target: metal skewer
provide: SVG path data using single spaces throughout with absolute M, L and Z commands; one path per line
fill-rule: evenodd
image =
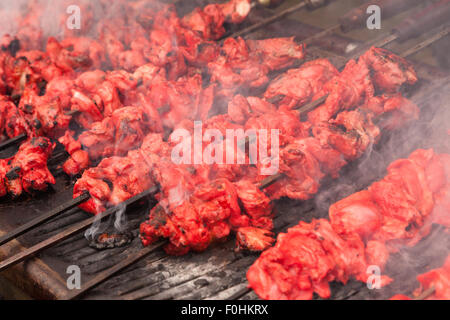
M 21 142 L 27 139 L 28 135 L 26 133 L 22 133 L 22 134 L 7 140 L 1 143 L 0 144 L 0 151 L 5 149 L 13 145 Z M 72 117 L 80 112 L 77 110 L 71 110 L 64 114 Z
M 341 23 L 334 25 L 316 34 L 315 34 L 308 38 L 302 41 L 302 43 L 307 44 L 309 44 L 316 40 L 328 35 L 340 29 Z
M 235 293 L 226 299 L 227 300 L 237 300 L 241 298 L 245 295 L 251 292 L 252 290 L 249 288 L 247 287 L 239 290 Z
M 426 299 L 435 293 L 436 289 L 434 286 L 431 286 L 431 287 L 424 291 L 419 295 L 413 298 L 413 300 L 424 300 Z
M 16 264 L 41 251 L 60 242 L 73 234 L 78 232 L 86 228 L 94 222 L 94 218 L 90 218 L 69 229 L 69 230 L 55 236 L 27 250 L 0 263 L 0 272 L 12 265 Z M 284 177 L 282 173 L 269 177 L 261 183 L 260 188 L 265 188 L 264 185 L 267 187 Z M 147 196 L 149 191 L 146 191 L 124 202 L 126 203 L 132 203 Z M 406 52 L 410 54 L 417 52 L 425 47 L 422 42 Z M 115 212 L 117 208 L 110 208 L 102 214 L 100 214 L 101 218 L 108 216 Z M 446 27 L 444 31 L 440 33 L 441 37 L 434 37 L 433 41 L 436 41 L 449 32 L 450 27 Z M 429 39 L 425 41 L 428 45 L 432 43 Z M 315 101 L 303 107 L 307 107 L 314 103 L 318 103 Z M 101 215 L 105 214 L 105 216 Z

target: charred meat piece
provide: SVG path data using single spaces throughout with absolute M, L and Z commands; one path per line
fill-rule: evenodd
M 31 129 L 22 111 L 11 101 L 5 96 L 1 96 L 0 101 L 0 120 L 2 125 L 1 129 L 9 139 L 17 136 L 21 134 L 28 134 L 31 130 Z
M 278 130 L 279 134 L 279 144 L 282 146 L 287 144 L 291 139 L 307 137 L 309 134 L 310 124 L 307 122 L 300 122 L 298 111 L 283 109 L 283 108 L 270 113 L 265 113 L 259 116 L 253 116 L 248 119 L 245 125 L 245 130 L 258 130 L 263 129 L 267 130 L 268 135 L 270 136 L 273 130 Z M 269 140 L 267 144 L 269 151 L 271 144 Z
M 366 114 L 362 111 L 357 110 L 353 111 L 349 111 L 341 112 L 336 119 L 331 121 L 322 123 L 312 129 L 314 136 L 320 141 L 322 145 L 328 145 L 342 154 L 346 160 L 353 160 L 360 157 L 365 152 L 369 146 L 378 142 L 380 130 L 377 126 L 372 123 L 371 114 Z
M 279 157 L 279 171 L 285 175 L 285 178 L 273 184 L 265 190 L 270 195 L 272 199 L 278 199 L 282 197 L 305 200 L 310 198 L 313 194 L 317 193 L 321 179 L 326 175 L 322 172 L 320 163 L 308 150 L 306 146 L 309 143 L 315 143 L 310 140 L 302 139 L 296 139 L 281 149 Z
M 77 181 L 74 186 L 73 194 L 74 198 L 86 192 L 90 192 L 91 198 L 79 207 L 86 211 L 95 214 L 102 212 L 108 206 L 122 202 L 140 193 L 154 185 L 154 166 L 160 162 L 162 167 L 166 164 L 160 161 L 164 154 L 168 154 L 169 150 L 168 146 L 162 139 L 160 134 L 151 133 L 144 138 L 142 145 L 139 149 L 130 151 L 126 157 L 122 157 L 116 156 L 103 159 L 97 167 L 87 169 Z M 177 181 L 177 179 L 172 177 L 173 181 Z
M 222 4 L 212 4 L 208 5 L 202 9 L 198 8 L 181 20 L 183 24 L 191 29 L 200 33 L 204 39 L 216 40 L 220 38 L 225 34 L 224 23 L 227 22 L 237 24 L 243 22 L 251 10 L 250 0 L 231 0 Z
M 237 200 L 237 195 L 231 183 L 225 180 L 216 180 L 199 189 L 187 200 L 176 206 L 171 209 L 161 207 L 161 203 L 151 211 L 148 221 L 141 224 L 141 239 L 144 245 L 149 245 L 161 237 L 169 238 L 170 243 L 166 248 L 167 253 L 176 255 L 185 253 L 192 249 L 196 251 L 203 251 L 209 246 L 212 241 L 226 238 L 231 230 L 228 220 L 239 223 L 240 210 Z
M 235 95 L 228 105 L 228 114 L 231 120 L 236 123 L 240 124 L 244 124 L 250 117 L 261 116 L 267 113 L 272 113 L 276 111 L 276 107 L 270 103 L 257 97 L 245 97 L 241 95 Z
M 224 42 L 221 48 L 221 54 L 215 60 L 208 62 L 208 70 L 211 75 L 211 79 L 219 83 L 220 87 L 219 94 L 228 97 L 232 97 L 238 88 L 258 88 L 269 82 L 268 75 L 269 71 L 278 70 L 290 66 L 300 59 L 304 56 L 303 46 L 297 45 L 292 38 L 285 38 L 261 40 L 252 40 L 246 41 L 241 38 L 227 38 Z
M 293 37 L 289 38 L 279 38 L 260 40 L 247 40 L 248 47 L 250 48 L 250 52 L 260 55 L 262 60 L 262 64 L 268 67 L 269 70 L 280 70 L 284 68 L 292 66 L 293 62 L 299 61 L 303 59 L 305 54 L 303 45 L 295 42 Z

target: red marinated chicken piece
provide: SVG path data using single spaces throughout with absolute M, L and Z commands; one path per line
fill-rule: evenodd
M 328 145 L 342 154 L 346 160 L 353 160 L 360 157 L 367 149 L 371 145 L 377 143 L 380 133 L 379 128 L 372 123 L 371 116 L 370 114 L 366 114 L 362 111 L 357 110 L 353 111 L 340 113 L 337 119 L 326 123 L 324 122 L 312 128 L 313 134 L 319 141 L 323 145 Z
M 293 110 L 280 109 L 269 113 L 265 113 L 258 116 L 253 116 L 248 119 L 245 125 L 245 129 L 248 130 L 252 129 L 257 131 L 261 129 L 266 129 L 269 136 L 273 130 L 279 130 L 279 144 L 282 146 L 294 138 L 300 138 L 307 137 L 309 134 L 310 125 L 306 122 L 301 122 L 297 111 Z
M 363 106 L 360 108 L 369 110 L 378 118 L 380 127 L 392 130 L 399 128 L 410 122 L 418 119 L 420 114 L 420 110 L 417 105 L 410 100 L 404 97 L 399 93 L 390 96 L 386 95 L 373 97 Z M 382 117 L 382 113 L 388 113 L 390 117 Z
M 284 179 L 277 182 L 266 189 L 266 192 L 270 195 L 272 199 L 278 199 L 282 197 L 288 197 L 293 199 L 308 200 L 313 194 L 317 193 L 321 180 L 326 175 L 322 172 L 320 163 L 308 150 L 306 145 L 313 142 L 309 140 L 301 139 L 296 139 L 280 150 L 279 158 L 280 160 L 279 167 L 279 171 L 285 175 Z M 265 165 L 263 160 L 259 165 Z
M 163 202 L 152 210 L 150 214 L 149 220 L 141 224 L 140 234 L 144 245 L 149 245 L 161 237 L 169 238 L 170 243 L 166 248 L 166 252 L 170 254 L 184 254 L 190 250 L 203 251 L 209 246 L 212 241 L 226 238 L 231 230 L 230 226 L 227 221 L 240 215 L 240 211 L 237 199 L 237 195 L 231 183 L 224 179 L 214 181 L 199 188 L 188 200 L 177 206 L 166 208 L 162 208 Z
M 432 222 L 438 222 L 432 213 L 442 192 L 447 184 L 450 159 L 448 155 L 437 155 L 431 150 L 417 150 L 407 159 L 397 160 L 389 166 L 387 176 L 382 180 L 375 183 L 367 190 L 356 193 L 332 205 L 329 210 L 330 222 L 326 220 L 314 221 L 310 224 L 301 222 L 285 234 L 280 234 L 274 247 L 264 252 L 247 273 L 250 287 L 263 299 L 311 299 L 314 292 L 324 299 L 330 297 L 329 282 L 335 280 L 345 283 L 351 277 L 361 281 L 367 281 L 367 267 L 373 264 L 383 267 L 386 263 L 391 252 L 395 252 L 399 244 L 413 245 L 428 233 Z M 382 285 L 389 283 L 391 279 L 382 276 Z M 423 279 L 436 279 L 434 273 L 432 277 Z
M 324 94 L 329 94 L 324 104 L 315 109 L 308 114 L 308 120 L 314 124 L 330 120 L 334 115 L 343 110 L 348 110 L 368 101 L 374 94 L 374 89 L 370 77 L 370 72 L 366 65 L 360 60 L 357 64 L 354 60 L 350 60 L 343 71 L 324 85 L 322 92 Z
M 0 96 L 0 110 L 1 130 L 8 138 L 12 138 L 17 136 L 21 134 L 28 134 L 31 130 L 30 126 L 26 120 L 25 115 L 16 105 L 5 96 Z
M 251 226 L 260 227 L 270 231 L 273 227 L 271 219 L 270 219 L 273 212 L 273 208 L 271 204 L 271 201 L 264 192 L 259 189 L 252 181 L 243 179 L 235 183 L 240 201 L 246 213 L 250 219 Z
M 261 252 L 265 250 L 271 246 L 275 241 L 273 233 L 264 229 L 252 227 L 240 227 L 236 232 L 236 251 L 247 250 L 257 252 Z
M 110 186 L 115 177 L 108 175 L 100 163 L 98 167 L 90 168 L 85 171 L 80 179 L 78 179 L 74 186 L 73 193 L 73 197 L 75 198 L 86 192 L 89 192 L 91 198 L 79 206 L 82 209 L 93 214 L 97 214 L 104 211 L 109 202 L 110 196 L 112 191 Z
M 112 157 L 103 159 L 97 167 L 90 168 L 84 172 L 81 178 L 77 180 L 74 186 L 73 196 L 75 198 L 85 192 L 89 192 L 91 198 L 79 207 L 86 211 L 95 214 L 99 213 L 112 204 L 117 204 L 144 191 L 154 184 L 154 175 L 153 168 L 158 164 L 165 165 L 161 161 L 161 157 L 169 154 L 169 149 L 166 143 L 164 143 L 160 134 L 151 133 L 144 138 L 141 148 L 137 150 L 130 151 L 126 157 Z M 179 178 L 176 174 L 171 181 L 175 181 Z
M 183 24 L 191 29 L 200 33 L 205 40 L 218 40 L 225 34 L 224 23 L 227 22 L 237 24 L 243 22 L 251 10 L 250 0 L 231 0 L 222 4 L 211 4 L 202 9 L 198 8 L 181 20 Z
M 278 70 L 291 65 L 304 57 L 303 46 L 296 44 L 292 38 L 286 38 L 246 41 L 241 38 L 227 38 L 224 42 L 221 48 L 221 55 L 214 60 L 208 63 L 208 69 L 211 76 L 211 80 L 219 83 L 221 88 L 219 94 L 230 97 L 238 90 L 244 88 L 257 88 L 262 86 L 268 82 L 268 73 L 274 70 Z
M 412 85 L 417 82 L 418 79 L 412 65 L 404 59 L 385 49 L 373 47 L 360 57 L 360 60 L 365 62 L 372 72 L 372 79 L 376 88 L 381 91 L 391 93 L 397 92 L 404 85 Z
M 6 196 L 8 193 L 8 179 L 6 175 L 9 172 L 10 168 L 9 163 L 8 165 L 9 159 L 0 159 L 0 197 Z
M 83 147 L 88 153 L 90 158 L 93 160 L 114 155 L 121 156 L 125 155 L 128 151 L 139 147 L 149 130 L 155 132 L 162 131 L 157 124 L 155 127 L 155 122 L 159 124 L 159 121 L 151 122 L 148 116 L 142 108 L 134 107 L 126 107 L 115 110 L 111 117 L 107 117 L 100 122 L 94 123 L 91 129 L 82 133 L 79 137 L 78 140 Z
M 421 275 L 417 276 L 417 280 L 420 282 L 421 286 L 414 291 L 414 296 L 418 297 L 424 292 L 428 290 L 433 288 L 434 292 L 430 295 L 429 295 L 424 299 L 429 300 L 450 300 L 450 255 L 446 260 L 444 264 L 441 268 L 434 269 Z M 396 295 L 391 298 L 391 300 L 412 300 L 408 297 L 403 295 Z
M 330 207 L 330 216 L 334 229 L 340 233 L 355 232 L 365 239 L 369 238 L 388 243 L 390 250 L 395 250 L 395 243 L 400 241 L 405 244 L 413 245 L 430 231 L 431 214 L 435 205 L 434 197 L 441 189 L 430 190 L 430 185 L 425 168 L 429 167 L 435 161 L 440 161 L 440 156 L 434 154 L 432 150 L 418 150 L 407 159 L 397 160 L 388 167 L 388 175 L 380 181 L 376 182 L 369 187 L 368 191 L 363 191 L 338 202 Z
M 117 205 L 136 195 L 143 192 L 151 187 L 155 184 L 148 166 L 139 151 L 135 150 L 129 152 L 127 157 L 123 159 L 119 159 L 118 157 L 113 157 L 103 160 L 101 164 L 104 167 L 108 167 L 109 176 L 114 176 L 115 178 L 110 180 L 112 184 L 112 188 L 109 200 L 109 205 Z
M 432 190 L 437 193 L 435 196 L 435 204 L 432 215 L 432 222 L 443 225 L 448 228 L 450 228 L 450 217 L 447 212 L 450 212 L 450 155 L 446 154 L 441 154 L 438 162 L 442 163 L 442 168 L 437 167 L 433 166 L 428 166 L 435 168 L 433 171 L 427 168 L 427 177 L 433 177 L 433 181 L 435 181 L 439 178 L 445 177 L 446 181 L 442 182 L 442 188 L 438 191 L 432 187 Z

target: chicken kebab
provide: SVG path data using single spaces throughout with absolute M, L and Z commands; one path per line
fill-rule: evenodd
M 313 299 L 314 292 L 323 298 L 329 298 L 331 294 L 329 284 L 332 280 L 345 283 L 351 278 L 366 282 L 369 276 L 368 266 L 375 265 L 383 269 L 391 253 L 396 252 L 403 246 L 412 246 L 429 233 L 433 223 L 443 223 L 448 229 L 448 212 L 450 212 L 450 154 L 438 154 L 431 150 L 416 150 L 408 158 L 395 161 L 388 168 L 385 178 L 372 184 L 368 189 L 354 194 L 332 205 L 329 210 L 329 219 L 314 220 L 310 223 L 302 222 L 278 236 L 275 246 L 263 252 L 247 272 L 248 285 L 263 299 Z M 390 283 L 391 279 L 386 276 L 381 276 L 381 286 Z
M 450 300 L 450 256 L 448 256 L 441 268 L 434 269 L 430 271 L 423 274 L 418 275 L 417 279 L 420 284 L 420 287 L 416 289 L 413 293 L 416 299 L 423 296 L 423 299 L 430 300 Z M 392 297 L 391 300 L 413 300 L 409 297 L 404 295 L 399 294 Z
M 261 108 L 261 105 L 255 106 L 254 97 L 246 100 L 239 96 L 229 104 L 228 116 L 237 123 L 245 123 L 245 129 L 280 129 L 280 147 L 292 153 L 291 163 L 301 160 L 302 152 L 295 157 L 295 138 L 297 134 L 307 131 L 312 132 L 319 145 L 328 145 L 339 152 L 345 161 L 350 161 L 360 157 L 369 145 L 375 142 L 378 135 L 376 127 L 372 127 L 372 119 L 379 118 L 386 112 L 390 115 L 379 124 L 381 128 L 394 129 L 402 126 L 406 119 L 416 119 L 420 116 L 418 107 L 399 92 L 405 85 L 413 85 L 417 80 L 417 75 L 409 62 L 386 50 L 378 48 L 371 48 L 356 61 L 350 60 L 340 74 L 327 59 L 319 59 L 308 62 L 297 69 L 291 69 L 270 83 L 264 95 L 267 100 L 275 97 L 279 104 L 279 108 Z M 301 169 L 305 164 L 300 161 L 298 166 L 291 170 L 279 166 L 284 177 L 265 190 L 274 199 L 285 197 L 302 200 L 309 199 L 311 195 L 316 193 L 319 185 L 316 178 L 305 180 L 305 174 L 313 168 Z M 298 122 L 298 114 L 294 109 L 327 94 L 328 98 L 322 105 L 307 114 L 307 121 Z M 316 149 L 314 155 L 322 162 L 329 160 L 328 169 L 336 168 L 328 173 L 335 177 L 341 166 L 339 160 L 320 149 Z M 370 113 L 347 112 L 357 107 L 362 110 L 370 110 Z M 310 185 L 310 192 L 305 192 L 303 185 Z M 310 147 L 310 153 L 315 149 Z M 265 111 L 260 112 L 257 107 Z M 373 57 L 378 57 L 376 62 Z M 305 137 L 300 134 L 299 138 Z M 298 193 L 295 186 L 300 190 Z
M 151 118 L 156 127 L 172 128 L 178 123 L 182 122 L 186 119 L 198 119 L 205 120 L 217 90 L 210 86 L 202 92 L 201 85 L 201 79 L 197 75 L 187 79 L 181 78 L 175 83 L 166 82 L 163 77 L 153 77 L 152 87 L 129 95 L 135 97 L 139 96 L 145 102 L 140 104 L 146 106 L 146 116 Z M 78 142 L 74 142 L 68 134 L 60 140 L 65 145 L 71 144 L 76 147 L 68 147 L 82 163 L 86 163 L 87 156 L 85 152 L 80 151 L 81 145 L 91 153 L 91 158 L 113 155 L 111 151 L 114 147 L 114 140 L 117 136 L 117 122 L 110 118 L 106 118 L 101 122 L 95 124 L 93 129 L 83 133 Z M 318 92 L 323 85 L 341 78 L 341 83 L 352 76 L 350 72 L 345 69 L 341 76 L 337 71 L 326 59 L 308 62 L 299 69 L 288 71 L 288 75 L 295 72 L 299 75 L 280 85 L 278 78 L 269 87 L 265 95 L 270 97 L 269 93 L 274 91 L 274 85 L 282 92 L 282 88 L 291 86 L 297 83 L 307 83 Z M 260 99 L 250 97 L 249 99 L 254 101 L 254 111 L 243 96 L 236 95 L 229 105 L 229 115 L 234 122 L 241 123 L 251 113 L 261 115 L 275 110 L 270 103 L 259 103 Z M 303 51 L 290 39 L 270 39 L 259 41 L 252 41 L 262 47 L 273 41 L 278 42 L 283 41 L 285 50 L 279 50 L 276 55 L 266 54 L 260 65 L 262 69 L 271 61 L 275 59 L 283 66 L 287 66 L 293 63 L 295 59 L 303 56 Z M 83 165 L 78 165 L 79 160 L 72 159 L 67 162 L 66 172 L 72 175 L 79 172 Z M 267 125 L 273 117 L 269 114 L 265 117 L 260 117 L 258 121 L 263 123 L 254 123 L 253 127 L 261 125 L 267 129 Z M 143 118 L 135 108 L 117 109 L 117 114 L 128 113 L 137 113 L 136 119 Z M 355 101 L 365 100 L 360 93 L 357 95 L 350 91 L 346 96 Z M 302 89 L 305 95 L 303 100 L 305 104 L 307 94 L 313 97 L 307 89 Z M 89 74 L 82 76 L 92 80 L 96 76 Z M 233 38 L 224 47 L 237 43 Z M 188 104 L 194 105 L 190 111 L 183 106 Z M 141 141 L 131 134 L 130 141 Z M 367 79 L 369 70 L 366 68 L 363 79 Z M 129 86 L 127 92 L 134 92 L 135 87 Z M 352 70 L 355 74 L 359 74 L 359 70 L 354 68 Z M 294 51 L 298 52 L 297 56 L 288 54 Z M 140 143 L 126 144 L 138 147 Z M 155 74 L 158 70 L 154 67 L 151 74 Z M 119 136 L 126 137 L 122 129 Z M 147 70 L 151 66 L 147 65 L 142 69 Z M 370 87 L 367 80 L 363 83 Z M 399 82 L 397 89 L 404 82 Z M 381 52 L 387 56 L 391 53 Z M 351 61 L 350 65 L 354 65 L 355 61 Z M 115 151 L 115 155 L 123 155 Z M 235 52 L 228 48 L 226 51 Z M 93 149 L 102 151 L 98 153 Z M 144 130 L 136 130 L 141 133 Z M 200 92 L 200 96 L 195 95 Z M 403 65 L 407 64 L 403 61 Z

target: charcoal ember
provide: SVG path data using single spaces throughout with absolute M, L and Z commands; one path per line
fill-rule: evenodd
M 89 246 L 98 250 L 112 249 L 125 246 L 131 243 L 134 237 L 132 232 L 127 232 L 123 233 L 102 233 L 94 237 L 94 238 L 89 244 Z

